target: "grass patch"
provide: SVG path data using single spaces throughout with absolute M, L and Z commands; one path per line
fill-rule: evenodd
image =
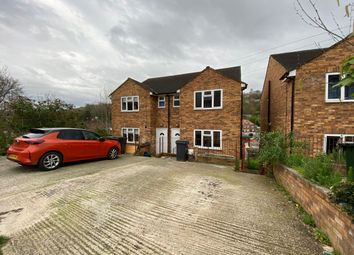
M 255 159 L 248 159 L 247 164 L 247 168 L 251 170 L 259 170 L 260 168 L 260 164 L 259 160 Z
M 305 224 L 313 228 L 317 227 L 316 226 L 316 224 L 312 216 L 305 211 L 302 207 L 299 207 L 299 212 L 302 220 L 304 224 Z
M 317 240 L 323 244 L 330 246 L 331 246 L 331 242 L 327 234 L 316 226 L 316 224 L 312 216 L 305 211 L 300 205 L 295 202 L 290 194 L 285 188 L 280 185 L 276 184 L 276 186 L 277 190 L 281 192 L 286 197 L 288 201 L 290 201 L 294 204 L 297 209 L 298 214 L 300 217 L 303 223 L 309 227 L 312 231 L 315 238 Z M 338 253 L 333 253 L 336 254 L 340 254 Z
M 9 238 L 5 236 L 0 235 L 0 255 L 3 255 L 2 250 L 1 250 L 4 245 L 5 247 L 5 245 L 9 240 Z
M 331 242 L 327 234 L 320 229 L 319 228 L 315 228 L 314 231 L 315 238 L 322 243 L 326 245 L 331 246 Z

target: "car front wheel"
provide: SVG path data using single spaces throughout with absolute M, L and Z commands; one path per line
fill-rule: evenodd
M 118 149 L 114 147 L 110 149 L 108 153 L 108 159 L 113 160 L 118 158 Z
M 62 157 L 59 153 L 55 152 L 49 152 L 45 154 L 44 154 L 40 160 L 39 165 L 39 167 L 43 170 L 53 170 L 59 167 L 62 163 Z

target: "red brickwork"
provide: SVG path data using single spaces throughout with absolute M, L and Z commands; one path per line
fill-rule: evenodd
M 194 129 L 201 129 L 222 130 L 222 145 L 223 149 L 217 151 L 217 155 L 224 154 L 239 157 L 241 109 L 241 83 L 225 76 L 208 67 L 195 78 L 180 89 L 180 107 L 173 107 L 173 95 L 166 95 L 165 104 L 165 108 L 158 108 L 157 96 L 152 96 L 148 90 L 139 85 L 137 81 L 129 79 L 112 93 L 112 125 L 114 135 L 121 135 L 121 127 L 140 128 L 140 143 L 151 142 L 151 150 L 154 154 L 156 143 L 156 128 L 168 128 L 168 105 L 170 105 L 170 128 L 181 128 L 181 139 L 187 139 L 191 148 L 193 145 Z M 194 91 L 199 90 L 208 90 L 211 89 L 223 89 L 223 108 L 210 110 L 194 110 Z M 139 112 L 121 112 L 121 96 L 139 96 Z M 213 152 L 208 150 L 209 153 Z
M 317 226 L 318 226 L 327 233 L 334 247 L 344 255 L 350 255 L 354 254 L 354 225 L 350 216 L 344 212 L 335 204 L 329 201 L 328 194 L 329 190 L 313 184 L 306 180 L 300 175 L 292 169 L 282 166 L 278 166 L 274 171 L 274 175 L 278 183 L 284 187 L 289 192 L 296 202 L 300 204 L 304 209 L 307 212 L 313 216 Z
M 137 82 L 131 79 L 127 79 L 112 95 L 112 124 L 113 134 L 120 136 L 122 135 L 121 128 L 125 127 L 130 128 L 140 128 L 140 143 L 150 142 L 154 143 L 155 140 L 153 136 L 155 131 L 155 119 L 151 116 L 153 116 L 153 110 L 156 103 L 156 98 L 150 96 L 150 92 L 137 84 Z M 139 112 L 121 112 L 121 96 L 139 96 Z
M 274 59 L 270 57 L 267 70 L 260 102 L 260 117 L 261 131 L 283 131 L 285 134 L 290 132 L 291 104 L 291 83 L 280 80 L 280 78 L 287 70 Z M 270 100 L 270 118 L 268 121 L 268 100 Z M 269 86 L 270 88 L 270 96 L 269 93 Z
M 297 135 L 301 137 L 314 137 L 319 142 L 314 147 L 313 154 L 321 153 L 323 149 L 323 144 L 324 134 L 354 134 L 354 102 L 325 103 L 326 73 L 335 72 L 340 72 L 340 66 L 345 59 L 354 54 L 354 36 L 349 39 L 351 44 L 345 41 L 330 49 L 323 54 L 298 69 L 296 75 L 295 98 L 295 117 L 294 130 Z
M 329 103 L 325 101 L 326 73 L 335 72 L 339 72 L 341 65 L 346 58 L 353 56 L 354 48 L 354 36 L 344 41 L 327 50 L 318 57 L 303 65 L 296 70 L 294 105 L 294 132 L 296 136 L 302 139 L 315 142 L 309 145 L 311 148 L 310 155 L 315 155 L 323 152 L 324 138 L 324 134 L 354 134 L 354 102 L 347 102 Z M 292 81 L 286 82 L 281 81 L 280 78 L 286 71 L 276 60 L 270 57 L 262 93 L 260 106 L 261 116 L 261 131 L 269 131 L 280 130 L 287 134 L 291 131 L 291 95 Z M 271 85 L 270 128 L 268 128 L 268 116 L 269 80 Z
M 181 93 L 180 97 L 181 101 L 180 115 L 181 131 L 181 138 L 190 141 L 191 146 L 193 146 L 194 129 L 201 129 L 222 130 L 222 135 L 223 151 L 217 151 L 214 153 L 221 154 L 231 155 L 239 158 L 239 153 L 241 110 L 241 83 L 225 77 L 212 69 L 208 68 L 194 79 L 181 88 Z M 194 110 L 194 91 L 203 90 L 207 90 L 222 89 L 223 91 L 223 109 L 201 110 Z M 208 150 L 210 154 L 213 152 Z

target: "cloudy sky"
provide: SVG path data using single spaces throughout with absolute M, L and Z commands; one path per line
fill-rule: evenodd
M 0 66 L 7 66 L 11 75 L 20 80 L 26 95 L 35 98 L 50 94 L 79 106 L 88 103 L 98 102 L 103 95 L 112 91 L 128 77 L 142 81 L 147 78 L 202 70 L 207 66 L 218 68 L 242 65 L 242 78 L 253 89 L 261 89 L 269 54 L 328 46 L 334 43 L 329 36 L 316 29 L 304 24 L 296 13 L 293 0 L 119 0 L 0 0 Z M 335 28 L 331 12 L 341 26 L 348 26 L 349 20 L 344 17 L 344 6 L 338 7 L 336 0 L 317 0 L 319 10 L 330 27 Z M 348 33 L 348 27 L 344 27 L 344 33 Z M 342 0 L 343 5 L 350 0 Z

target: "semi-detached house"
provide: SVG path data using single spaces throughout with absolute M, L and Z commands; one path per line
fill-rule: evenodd
M 112 127 L 114 135 L 127 137 L 127 152 L 135 149 L 137 144 L 150 144 L 150 149 L 153 154 L 176 153 L 176 140 L 187 140 L 190 148 L 196 148 L 239 158 L 240 152 L 241 112 L 241 103 L 242 91 L 246 84 L 241 81 L 241 71 L 239 66 L 220 69 L 208 67 L 199 72 L 189 73 L 148 79 L 142 82 L 129 78 L 124 82 L 111 94 L 112 106 Z
M 354 143 L 354 85 L 343 87 L 336 86 L 340 79 L 341 73 L 341 66 L 344 60 L 354 55 L 354 34 L 328 48 L 283 53 L 271 55 L 269 61 L 261 97 L 261 131 L 265 132 L 278 130 L 288 134 L 292 132 L 297 137 L 305 141 L 310 155 L 314 155 L 322 153 L 331 153 L 339 141 L 349 143 Z

